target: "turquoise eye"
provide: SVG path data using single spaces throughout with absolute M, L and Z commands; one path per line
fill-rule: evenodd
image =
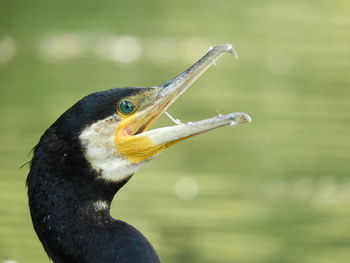
M 119 106 L 119 110 L 123 113 L 125 114 L 129 114 L 133 112 L 135 108 L 135 107 L 134 103 L 133 103 L 129 101 L 125 100 L 126 101 L 122 101 Z

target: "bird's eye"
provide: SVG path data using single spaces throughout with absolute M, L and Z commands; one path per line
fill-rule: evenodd
M 119 106 L 119 109 L 122 113 L 127 114 L 131 114 L 135 109 L 135 104 L 127 100 L 123 101 L 122 101 Z

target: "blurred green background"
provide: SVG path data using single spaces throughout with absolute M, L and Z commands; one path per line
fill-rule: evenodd
M 42 0 L 22 1 L 1 0 L 0 8 L 0 262 L 49 262 L 32 228 L 27 205 L 25 183 L 28 167 L 18 168 L 30 159 L 28 154 L 46 128 L 64 111 L 84 95 L 95 91 L 121 86 L 150 86 L 165 82 L 195 62 L 212 45 L 232 42 L 240 55 L 239 63 L 228 55 L 223 56 L 190 90 L 169 109 L 170 113 L 185 122 L 210 117 L 220 112 L 245 111 L 253 116 L 253 124 L 221 129 L 194 138 L 172 147 L 138 172 L 116 197 L 112 209 L 113 216 L 131 223 L 150 239 L 164 262 L 309 263 L 346 263 L 350 262 L 350 71 L 350 2 L 345 0 L 291 1 L 266 0 L 238 1 L 179 0 L 175 1 L 113 1 L 109 0 L 47 1 Z M 167 118 L 162 117 L 156 126 L 172 125 Z

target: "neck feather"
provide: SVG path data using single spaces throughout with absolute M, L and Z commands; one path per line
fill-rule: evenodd
M 80 262 L 80 258 L 88 248 L 95 247 L 103 238 L 102 230 L 112 227 L 116 221 L 109 215 L 110 205 L 114 196 L 121 187 L 128 181 L 130 177 L 118 182 L 108 182 L 99 177 L 96 171 L 92 169 L 81 153 L 79 143 L 68 143 L 63 140 L 59 140 L 54 133 L 48 133 L 41 140 L 35 149 L 30 171 L 27 180 L 29 204 L 34 228 L 48 255 L 56 262 Z M 90 237 L 93 232 L 93 238 Z

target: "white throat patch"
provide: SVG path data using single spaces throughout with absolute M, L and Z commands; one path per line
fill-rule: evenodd
M 82 132 L 79 137 L 82 146 L 85 151 L 84 153 L 85 157 L 93 168 L 99 175 L 102 179 L 109 181 L 117 182 L 133 174 L 143 163 L 138 164 L 132 163 L 118 153 L 114 142 L 116 129 L 119 120 L 117 115 L 113 115 L 86 127 Z

